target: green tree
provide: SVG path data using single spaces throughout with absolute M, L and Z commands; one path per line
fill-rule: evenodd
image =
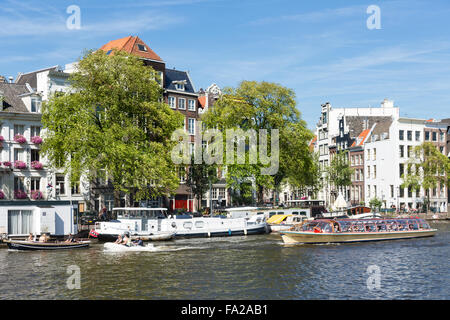
M 241 129 L 246 132 L 253 130 L 258 133 L 263 129 L 267 130 L 267 142 L 268 154 L 273 155 L 270 142 L 272 138 L 271 128 L 278 130 L 279 142 L 278 169 L 272 174 L 262 174 L 260 170 L 271 166 L 261 162 L 261 153 L 258 147 L 256 164 L 249 161 L 249 153 L 246 154 L 245 163 L 227 164 L 227 183 L 232 187 L 236 187 L 245 181 L 252 180 L 257 193 L 258 201 L 262 201 L 264 190 L 273 190 L 275 194 L 285 179 L 291 176 L 299 177 L 308 174 L 308 169 L 312 161 L 308 143 L 314 135 L 307 128 L 306 123 L 301 119 L 300 114 L 296 107 L 295 94 L 292 90 L 274 83 L 250 81 L 244 81 L 236 88 L 226 88 L 223 95 L 204 115 L 202 119 L 208 128 L 216 128 L 225 133 L 227 129 Z M 224 150 L 226 150 L 226 143 L 224 134 Z
M 217 165 L 213 164 L 209 165 L 205 163 L 196 164 L 193 156 L 192 155 L 190 165 L 188 171 L 186 182 L 187 186 L 189 186 L 192 192 L 196 196 L 198 203 L 198 209 L 200 210 L 201 206 L 201 202 L 205 193 L 210 189 L 210 185 L 218 181 L 217 174 Z
M 343 188 L 351 185 L 352 181 L 351 177 L 354 171 L 349 165 L 348 156 L 348 151 L 338 151 L 332 158 L 329 166 L 325 168 L 326 176 L 327 181 L 330 185 L 335 187 L 340 192 Z
M 153 196 L 165 195 L 174 191 L 178 185 L 178 179 L 168 151 L 175 143 L 169 139 L 172 133 L 176 128 L 182 127 L 182 115 L 171 110 L 169 106 L 161 102 L 162 90 L 157 81 L 158 77 L 154 70 L 146 66 L 136 57 L 117 51 L 109 55 L 100 50 L 94 52 L 87 52 L 77 65 L 77 71 L 70 76 L 71 92 L 53 95 L 43 107 L 42 121 L 46 134 L 42 148 L 52 166 L 65 169 L 70 175 L 72 181 L 77 181 L 83 174 L 89 178 L 100 177 L 107 179 L 113 184 L 115 205 L 119 204 L 120 192 L 133 193 L 137 200 Z
M 371 199 L 369 203 L 369 205 L 372 211 L 380 211 L 383 203 L 382 202 L 381 200 L 375 197 L 376 198 Z
M 410 188 L 413 190 L 420 190 L 421 186 L 425 190 L 426 196 L 424 203 L 426 205 L 427 211 L 429 211 L 430 197 L 430 190 L 442 186 L 450 187 L 450 160 L 440 152 L 438 148 L 431 142 L 424 142 L 424 143 L 414 148 L 414 151 L 406 163 L 406 171 L 402 176 L 403 182 L 401 186 L 403 188 Z

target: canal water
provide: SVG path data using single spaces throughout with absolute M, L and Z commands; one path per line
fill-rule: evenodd
M 235 300 L 248 299 L 255 300 L 278 299 L 288 300 L 307 299 L 450 299 L 449 257 L 450 241 L 450 223 L 440 222 L 432 225 L 440 230 L 435 237 L 418 239 L 334 245 L 284 245 L 280 237 L 272 234 L 252 236 L 200 239 L 184 239 L 155 243 L 153 252 L 104 253 L 102 244 L 95 243 L 88 249 L 48 252 L 44 251 L 24 252 L 0 248 L 0 299 L 172 299 L 205 300 L 228 299 Z M 79 281 L 73 277 L 80 274 Z

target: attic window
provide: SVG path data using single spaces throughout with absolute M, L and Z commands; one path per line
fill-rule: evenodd
M 184 91 L 185 90 L 184 85 L 183 83 L 175 83 L 175 86 L 176 90 L 180 90 Z
M 147 47 L 146 49 L 145 45 L 141 44 L 137 44 L 139 50 L 142 51 L 147 52 Z

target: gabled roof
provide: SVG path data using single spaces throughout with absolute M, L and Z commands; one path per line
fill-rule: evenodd
M 25 85 L 25 83 L 28 83 L 35 91 L 37 87 L 37 74 L 43 72 L 48 71 L 52 71 L 56 70 L 59 66 L 52 66 L 54 67 L 50 67 L 34 71 L 27 73 L 19 74 L 18 77 L 16 81 L 17 84 Z
M 19 96 L 30 92 L 25 85 L 13 83 L 6 83 L 0 82 L 0 90 L 2 94 L 3 98 L 3 106 L 1 111 L 6 112 L 13 113 L 17 112 L 24 113 L 29 112 L 23 101 Z
M 195 90 L 192 83 L 188 73 L 189 72 L 172 69 L 165 69 L 165 73 L 164 86 L 165 89 L 170 90 L 178 91 L 181 93 L 185 92 L 190 93 L 195 93 Z M 176 90 L 175 83 L 181 81 L 185 83 L 185 90 L 183 91 Z
M 102 46 L 100 49 L 104 51 L 109 55 L 112 51 L 114 49 L 127 52 L 127 53 L 135 55 L 139 57 L 156 61 L 163 62 L 163 60 L 146 44 L 137 36 L 129 36 L 127 37 L 111 41 Z

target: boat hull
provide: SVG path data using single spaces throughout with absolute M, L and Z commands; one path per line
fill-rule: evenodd
M 310 232 L 288 231 L 281 231 L 280 233 L 284 242 L 288 244 L 301 243 L 313 244 L 334 243 L 343 243 L 362 242 L 375 241 L 394 240 L 415 238 L 426 237 L 430 237 L 435 235 L 437 231 L 436 229 L 431 229 L 429 230 L 410 231 L 388 232 L 375 232 L 371 233 L 367 232 L 355 233 L 316 233 Z
M 85 241 L 74 243 L 46 243 L 32 242 L 24 241 L 6 240 L 3 242 L 7 243 L 9 249 L 18 250 L 64 250 L 73 249 L 88 248 L 90 244 L 90 241 Z

